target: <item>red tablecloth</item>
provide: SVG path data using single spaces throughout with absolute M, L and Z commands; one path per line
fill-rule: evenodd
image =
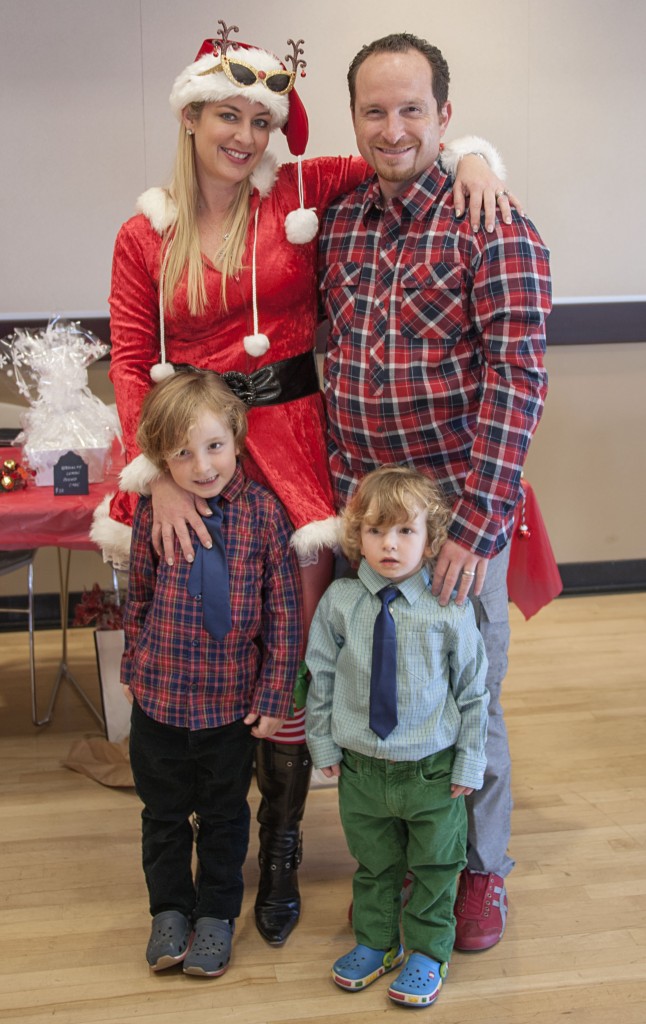
M 106 495 L 117 491 L 119 473 L 123 465 L 123 458 L 116 443 L 112 455 L 112 465 L 104 481 L 89 485 L 89 493 L 85 495 L 54 496 L 52 486 L 37 487 L 31 479 L 27 487 L 9 492 L 0 491 L 0 550 L 15 550 L 53 546 L 76 550 L 98 550 L 88 535 L 94 511 Z M 16 448 L 0 448 L 0 465 L 5 459 L 12 458 L 19 462 L 23 459 L 21 450 Z

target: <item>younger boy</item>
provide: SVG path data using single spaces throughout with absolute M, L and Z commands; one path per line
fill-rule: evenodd
M 235 920 L 240 914 L 243 890 L 242 868 L 248 846 L 250 814 L 246 799 L 251 779 L 255 738 L 271 736 L 291 713 L 293 683 L 299 665 L 302 637 L 298 567 L 289 543 L 292 528 L 281 505 L 265 488 L 246 479 L 238 461 L 247 431 L 246 409 L 216 374 L 209 371 L 181 371 L 154 387 L 144 402 L 137 440 L 142 452 L 184 489 L 207 500 L 213 515 L 206 520 L 213 546 L 203 549 L 194 537 L 196 556 L 192 566 L 177 552 L 172 566 L 156 555 L 152 542 L 153 515 L 150 499 L 141 498 L 134 518 L 121 680 L 133 694 L 130 755 L 136 789 L 145 806 L 142 813 L 143 864 L 153 919 L 146 957 L 154 972 L 182 962 L 184 973 L 215 977 L 228 967 Z M 190 819 L 194 813 L 200 820 L 196 838 L 198 881 L 192 875 L 193 832 Z
M 432 594 L 428 565 L 445 542 L 450 510 L 437 484 L 411 468 L 382 467 L 363 478 L 344 515 L 344 550 L 351 562 L 360 562 L 357 578 L 335 580 L 319 604 L 310 632 L 306 660 L 312 676 L 307 703 L 306 732 L 314 764 L 329 777 L 338 775 L 341 819 L 349 848 L 358 863 L 353 882 L 353 926 L 357 945 L 332 966 L 334 982 L 350 991 L 360 990 L 405 961 L 403 969 L 387 991 L 392 1001 L 419 1007 L 434 1002 L 446 975 L 455 935 L 454 902 L 457 876 L 466 864 L 466 814 L 463 797 L 483 785 L 488 696 L 485 686 L 486 657 L 471 605 L 442 607 Z M 402 911 L 400 893 L 406 870 L 414 872 L 412 895 Z M 404 941 L 400 945 L 400 916 Z

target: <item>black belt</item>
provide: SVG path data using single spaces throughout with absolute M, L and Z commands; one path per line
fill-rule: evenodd
M 320 389 L 319 380 L 314 352 L 310 351 L 306 353 L 273 363 L 247 374 L 232 370 L 219 374 L 234 394 L 244 402 L 248 408 L 262 406 L 282 404 L 317 393 Z

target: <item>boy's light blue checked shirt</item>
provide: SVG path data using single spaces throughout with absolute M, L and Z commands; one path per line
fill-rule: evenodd
M 367 756 L 398 761 L 416 761 L 453 745 L 456 750 L 451 782 L 476 789 L 482 787 L 485 764 L 488 694 L 485 685 L 487 662 L 482 638 L 477 628 L 471 604 L 442 606 L 432 594 L 427 568 L 397 585 L 402 593 L 390 604 L 397 632 L 398 725 L 384 741 L 369 728 L 369 699 L 373 626 L 382 604 L 376 593 L 390 582 L 361 561 L 358 579 L 339 579 L 330 586 L 318 606 L 310 631 L 306 659 L 312 678 L 307 701 L 306 725 L 307 739 L 315 767 L 328 767 L 341 761 L 343 747 Z

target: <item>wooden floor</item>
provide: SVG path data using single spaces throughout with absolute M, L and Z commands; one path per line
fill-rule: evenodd
M 68 686 L 62 692 L 53 725 L 38 730 L 30 725 L 24 635 L 3 635 L 0 723 L 0 1019 L 5 1022 L 73 1024 L 177 1024 L 298 1024 L 302 1022 L 367 1024 L 408 1012 L 389 1003 L 383 979 L 363 993 L 342 993 L 329 978 L 329 966 L 354 943 L 346 921 L 352 867 L 338 822 L 334 789 L 312 790 L 305 820 L 305 857 L 301 872 L 304 907 L 301 923 L 282 951 L 264 945 L 253 924 L 252 903 L 257 876 L 255 835 L 246 871 L 248 893 L 236 936 L 231 968 L 220 980 L 183 976 L 181 972 L 149 973 L 144 956 L 149 927 L 145 890 L 139 864 L 139 805 L 133 791 L 108 789 L 60 765 L 75 738 L 97 732 L 93 719 Z M 514 854 L 518 865 L 509 880 L 510 918 L 504 941 L 486 953 L 453 956 L 449 980 L 438 1002 L 424 1014 L 441 1024 L 609 1024 L 644 1024 L 646 1015 L 646 594 L 559 599 L 527 624 L 513 608 L 513 642 L 505 702 L 514 763 Z M 69 662 L 77 678 L 97 693 L 92 633 L 73 631 Z M 55 673 L 57 633 L 39 634 L 38 657 L 44 684 Z

